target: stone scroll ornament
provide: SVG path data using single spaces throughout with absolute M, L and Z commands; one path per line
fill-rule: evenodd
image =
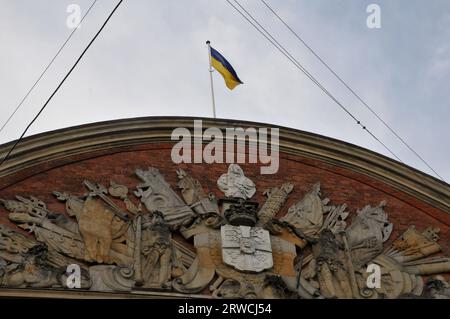
M 389 220 L 384 201 L 375 206 L 367 205 L 351 215 L 345 205 L 331 205 L 329 198 L 322 198 L 320 183 L 311 185 L 311 189 L 289 207 L 284 206 L 296 186 L 288 182 L 264 190 L 265 203 L 251 201 L 257 190 L 255 184 L 237 164 L 231 164 L 226 172 L 217 177 L 217 189 L 204 189 L 200 182 L 186 170 L 176 169 L 173 173 L 179 180 L 173 189 L 157 168 L 135 169 L 137 185 L 122 185 L 113 181 L 108 186 L 85 180 L 85 195 L 73 195 L 64 190 L 54 190 L 55 201 L 64 203 L 64 212 L 50 211 L 45 203 L 36 197 L 19 194 L 14 198 L 0 201 L 17 227 L 0 225 L 0 289 L 19 288 L 69 289 L 67 266 L 75 263 L 81 267 L 80 285 L 74 289 L 107 292 L 131 292 L 153 291 L 162 294 L 205 294 L 213 298 L 400 298 L 409 297 L 450 298 L 450 284 L 442 275 L 450 272 L 450 259 L 442 256 L 439 244 L 439 230 L 432 228 L 418 230 L 412 226 L 397 238 L 390 240 L 394 226 Z M 380 286 L 367 285 L 370 274 L 366 271 L 371 263 L 380 266 Z M 215 198 L 219 191 L 223 193 L 223 197 Z

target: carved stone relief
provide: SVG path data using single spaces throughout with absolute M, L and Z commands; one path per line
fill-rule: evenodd
M 259 203 L 250 200 L 256 192 L 255 185 L 237 164 L 233 164 L 217 180 L 218 189 L 226 196 L 216 199 L 211 190 L 204 189 L 198 180 L 182 169 L 173 172 L 178 178 L 177 189 L 173 188 L 156 168 L 136 169 L 136 176 L 142 181 L 134 189 L 111 181 L 108 187 L 85 180 L 86 195 L 76 196 L 60 190 L 53 192 L 57 200 L 64 203 L 65 213 L 49 210 L 44 202 L 35 197 L 18 196 L 0 201 L 8 212 L 8 218 L 18 226 L 17 230 L 0 224 L 0 288 L 49 288 L 68 289 L 66 267 L 71 264 L 80 264 L 82 274 L 81 289 L 96 291 L 126 292 L 148 290 L 183 293 L 200 293 L 208 290 L 212 298 L 394 298 L 412 297 L 449 298 L 450 284 L 441 275 L 450 272 L 450 259 L 440 254 L 439 229 L 429 228 L 419 231 L 412 226 L 386 248 L 394 227 L 386 213 L 387 203 L 382 202 L 376 206 L 368 205 L 356 211 L 352 219 L 346 205 L 331 205 L 329 199 L 322 197 L 319 183 L 295 202 L 281 218 L 276 218 L 295 186 L 288 182 L 265 191 L 266 200 L 258 210 Z M 368 288 L 368 264 L 380 265 L 381 272 L 381 287 Z M 31 233 L 32 237 L 24 235 L 23 230 Z M 421 276 L 429 276 L 426 282 Z
M 182 196 L 186 204 L 190 207 L 198 214 L 219 214 L 219 209 L 217 201 L 213 193 L 211 191 L 207 196 L 205 193 L 199 181 L 189 175 L 183 169 L 177 170 L 177 174 L 179 181 L 177 184 L 178 187 L 181 191 Z
M 224 263 L 242 271 L 256 272 L 260 272 L 273 266 L 272 249 L 270 239 L 270 235 L 268 231 L 258 227 L 240 226 L 224 225 L 221 229 L 222 254 Z
M 165 217 L 166 222 L 172 229 L 177 229 L 182 225 L 188 225 L 194 218 L 195 214 L 183 201 L 165 180 L 156 168 L 150 168 L 146 171 L 139 169 L 136 170 L 136 175 L 144 182 L 136 186 L 138 191 L 135 191 L 135 195 L 139 198 L 149 212 L 157 210 L 162 212 Z
M 271 220 L 272 220 L 282 207 L 289 195 L 293 191 L 294 185 L 290 183 L 285 183 L 279 187 L 274 187 L 265 191 L 264 193 L 267 197 L 266 201 L 258 213 L 258 225 L 263 225 L 267 224 Z
M 248 178 L 244 174 L 243 170 L 236 164 L 229 164 L 228 172 L 221 175 L 217 182 L 219 189 L 224 193 L 226 197 L 240 198 L 245 199 L 249 199 L 255 194 L 256 190 L 255 184 Z
M 316 183 L 313 187 L 311 191 L 306 194 L 303 199 L 298 202 L 289 208 L 288 213 L 280 219 L 280 221 L 289 223 L 307 236 L 314 236 L 320 229 L 323 223 L 323 215 L 329 211 L 329 207 L 325 205 L 330 201 L 328 199 L 322 200 L 320 197 L 320 183 Z

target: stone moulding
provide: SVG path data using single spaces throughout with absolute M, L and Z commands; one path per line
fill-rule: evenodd
M 142 117 L 101 122 L 67 128 L 35 135 L 25 138 L 17 147 L 10 158 L 0 170 L 0 190 L 37 173 L 71 162 L 73 156 L 84 159 L 106 154 L 124 151 L 129 147 L 145 144 L 163 142 L 173 143 L 170 139 L 172 130 L 177 127 L 185 127 L 193 131 L 193 119 L 202 119 L 204 128 L 213 127 L 223 128 L 228 127 L 272 127 L 268 124 L 220 119 L 180 117 Z M 319 135 L 289 128 L 280 127 L 279 151 L 283 154 L 298 156 L 320 160 L 325 163 L 344 168 L 365 175 L 411 195 L 435 207 L 450 213 L 450 186 L 446 183 L 415 169 L 377 153 L 342 141 Z M 14 142 L 10 142 L 0 146 L 0 156 L 4 157 Z M 36 170 L 36 166 L 42 166 Z

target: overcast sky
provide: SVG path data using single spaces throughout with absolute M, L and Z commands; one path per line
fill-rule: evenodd
M 272 123 L 333 137 L 388 155 L 386 151 L 274 48 L 223 0 L 125 0 L 81 62 L 30 130 L 28 135 L 70 126 L 106 120 L 153 115 L 212 116 L 206 40 L 227 58 L 245 84 L 229 92 L 218 72 L 214 74 L 217 117 Z M 450 0 L 288 0 L 282 1 L 266 0 L 390 125 L 449 182 L 450 174 Z M 4 122 L 56 52 L 72 30 L 66 26 L 68 4 L 79 4 L 83 15 L 93 0 L 0 0 L 0 125 Z M 293 54 L 313 74 L 377 136 L 382 140 L 406 163 L 426 172 L 431 172 L 360 104 L 280 23 L 259 0 L 240 0 Z M 64 50 L 7 127 L 0 134 L 0 143 L 16 139 L 43 104 L 93 36 L 116 3 L 111 0 L 99 0 Z M 373 2 L 381 7 L 381 29 L 368 29 L 366 7 Z

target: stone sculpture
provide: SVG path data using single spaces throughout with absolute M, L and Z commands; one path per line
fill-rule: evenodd
M 137 186 L 137 191 L 135 191 L 135 195 L 139 198 L 149 212 L 157 210 L 162 212 L 168 225 L 173 229 L 178 229 L 184 225 L 188 225 L 194 218 L 195 214 L 182 200 L 178 195 L 170 186 L 156 168 L 150 168 L 145 171 L 138 169 L 136 171 L 136 175 L 144 182 Z
M 190 207 L 198 214 L 219 213 L 218 203 L 213 193 L 206 195 L 199 181 L 195 179 L 189 175 L 183 169 L 177 170 L 177 174 L 179 181 L 177 184 L 178 188 L 181 189 L 181 193 L 183 198 L 186 203 Z
M 268 231 L 258 227 L 241 226 L 223 225 L 221 229 L 222 255 L 224 263 L 242 271 L 260 272 L 273 266 L 272 249 L 270 239 L 270 235 Z
M 325 205 L 330 201 L 328 199 L 322 200 L 320 197 L 320 183 L 316 183 L 312 188 L 304 197 L 304 198 L 289 208 L 288 213 L 279 220 L 288 223 L 298 229 L 307 236 L 314 236 L 320 229 L 323 223 L 323 215 L 331 208 Z
M 150 215 L 148 214 L 143 216 L 142 227 L 141 252 L 143 285 L 145 287 L 152 287 L 165 288 L 170 286 L 171 270 L 171 263 L 173 254 L 173 250 L 171 240 L 171 233 L 168 226 L 164 221 L 163 215 L 159 211 L 155 211 Z
M 218 189 L 226 195 L 218 200 L 211 191 L 204 189 L 198 180 L 182 169 L 176 170 L 177 190 L 173 189 L 158 169 L 150 167 L 146 170 L 136 169 L 135 174 L 143 183 L 127 186 L 111 181 L 109 186 L 84 180 L 87 193 L 81 197 L 55 190 L 56 199 L 64 203 L 65 212 L 58 212 L 48 209 L 46 203 L 34 196 L 17 196 L 13 199 L 0 199 L 11 221 L 17 224 L 17 230 L 0 224 L 0 289 L 23 288 L 67 289 L 67 265 L 78 264 L 82 272 L 81 290 L 127 292 L 147 290 L 168 293 L 203 293 L 209 289 L 209 297 L 217 298 L 449 298 L 449 283 L 441 274 L 450 273 L 450 259 L 443 256 L 439 243 L 439 229 L 429 228 L 419 231 L 412 226 L 397 238 L 391 238 L 393 226 L 386 211 L 387 205 L 384 201 L 375 206 L 368 205 L 357 211 L 350 220 L 346 204 L 333 206 L 328 198 L 323 199 L 319 183 L 314 184 L 309 192 L 295 202 L 281 218 L 283 207 L 295 185 L 288 182 L 265 191 L 267 199 L 258 211 L 259 203 L 250 201 L 257 188 L 237 164 L 231 164 L 228 169 L 217 181 Z M 379 265 L 381 273 L 381 287 L 369 287 L 367 268 L 372 264 Z M 25 236 L 21 231 L 28 231 L 32 236 Z M 428 276 L 426 283 L 422 276 Z
M 263 193 L 267 196 L 267 200 L 259 211 L 258 214 L 258 225 L 264 225 L 274 218 L 281 208 L 294 188 L 294 185 L 290 183 L 285 183 L 280 187 L 275 187 L 267 190 Z
M 250 179 L 245 176 L 243 171 L 238 164 L 230 164 L 227 173 L 221 175 L 217 182 L 219 189 L 224 193 L 226 197 L 240 198 L 245 199 L 249 199 L 255 194 L 256 190 L 255 184 Z

